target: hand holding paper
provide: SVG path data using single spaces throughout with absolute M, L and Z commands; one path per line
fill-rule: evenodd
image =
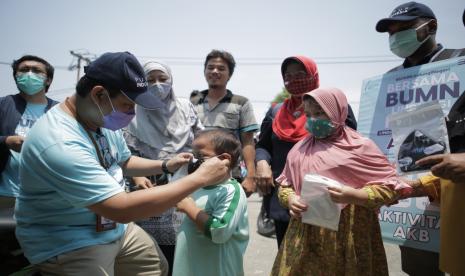
M 353 188 L 348 186 L 334 187 L 329 186 L 328 189 L 329 194 L 332 200 L 337 203 L 363 205 L 368 199 L 368 195 L 365 191 L 358 189 Z
M 290 195 L 289 198 L 289 205 L 290 215 L 295 218 L 300 218 L 303 212 L 307 211 L 308 206 L 301 200 L 300 196 L 296 195 Z
M 331 199 L 328 188 L 331 187 L 340 190 L 343 185 L 332 179 L 314 174 L 306 174 L 304 177 L 301 193 L 301 201 L 304 202 L 308 205 L 308 209 L 302 213 L 302 222 L 326 228 L 337 231 L 341 212 L 341 207 Z

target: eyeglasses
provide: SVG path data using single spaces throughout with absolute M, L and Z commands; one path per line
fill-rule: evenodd
M 31 71 L 32 72 L 36 74 L 41 74 L 45 76 L 48 74 L 40 68 L 36 66 L 25 66 L 23 67 L 18 68 L 17 72 L 22 73 L 27 73 Z

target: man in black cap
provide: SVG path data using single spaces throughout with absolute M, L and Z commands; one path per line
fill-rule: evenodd
M 465 49 L 445 49 L 442 45 L 437 43 L 435 39 L 438 26 L 436 17 L 431 9 L 427 6 L 423 4 L 415 2 L 409 2 L 399 6 L 394 9 L 388 18 L 381 19 L 376 25 L 377 32 L 388 32 L 390 48 L 393 53 L 398 56 L 405 59 L 402 65 L 396 67 L 390 70 L 390 72 L 438 61 L 465 55 Z M 439 255 L 438 253 L 401 246 L 402 270 L 410 275 L 444 275 L 439 269 Z M 456 114 L 455 110 L 459 109 L 464 110 L 456 106 L 461 102 L 465 102 L 464 94 L 463 93 L 452 108 L 449 117 L 448 127 L 451 151 L 454 152 L 465 151 L 465 122 L 460 121 L 462 127 L 455 125 L 455 118 L 465 115 Z
M 389 17 L 380 20 L 376 25 L 377 32 L 388 32 L 390 48 L 393 53 L 398 56 L 405 59 L 402 65 L 394 68 L 390 71 L 398 70 L 428 63 L 447 59 L 465 55 L 465 49 L 446 49 L 440 44 L 436 43 L 435 37 L 438 25 L 436 17 L 431 9 L 423 4 L 415 2 L 409 2 L 399 6 L 394 9 Z
M 16 234 L 26 257 L 45 275 L 166 275 L 168 270 L 166 260 L 155 242 L 141 228 L 130 222 L 157 215 L 171 207 L 198 188 L 219 182 L 228 176 L 228 160 L 210 159 L 204 162 L 196 172 L 168 185 L 127 193 L 124 189 L 123 175 L 136 176 L 158 174 L 164 171 L 173 171 L 192 158 L 191 153 L 180 154 L 171 160 L 159 161 L 131 156 L 120 130 L 127 125 L 134 116 L 135 104 L 151 109 L 159 108 L 161 103 L 153 91 L 147 90 L 147 84 L 142 67 L 134 56 L 127 52 L 104 54 L 85 68 L 85 74 L 78 82 L 75 94 L 43 116 L 35 124 L 22 148 L 22 157 L 20 161 L 20 176 L 22 181 L 15 211 L 17 222 Z

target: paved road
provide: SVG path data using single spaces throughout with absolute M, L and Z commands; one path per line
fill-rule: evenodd
M 250 232 L 250 240 L 244 259 L 245 276 L 256 276 L 269 275 L 277 252 L 277 244 L 275 238 L 267 238 L 257 234 L 256 229 L 256 219 L 260 210 L 261 203 L 261 199 L 256 193 L 248 199 L 248 208 Z M 408 275 L 401 271 L 400 257 L 400 253 L 398 246 L 385 243 L 385 247 L 389 266 L 389 274 L 395 276 L 403 276 Z

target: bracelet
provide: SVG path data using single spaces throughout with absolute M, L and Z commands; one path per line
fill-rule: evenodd
M 168 168 L 167 165 L 168 160 L 166 159 L 164 160 L 163 160 L 161 168 L 162 168 L 163 173 L 167 174 L 171 174 L 171 173 Z
M 285 209 L 289 209 L 289 206 L 288 202 L 289 198 L 291 195 L 295 195 L 295 191 L 291 188 L 287 187 L 282 187 L 280 186 L 278 190 L 278 200 L 281 206 L 285 208 Z
M 366 192 L 368 196 L 368 198 L 366 202 L 366 207 L 373 209 L 377 207 L 376 199 L 375 198 L 375 194 L 373 190 L 369 187 L 363 187 L 362 190 Z

